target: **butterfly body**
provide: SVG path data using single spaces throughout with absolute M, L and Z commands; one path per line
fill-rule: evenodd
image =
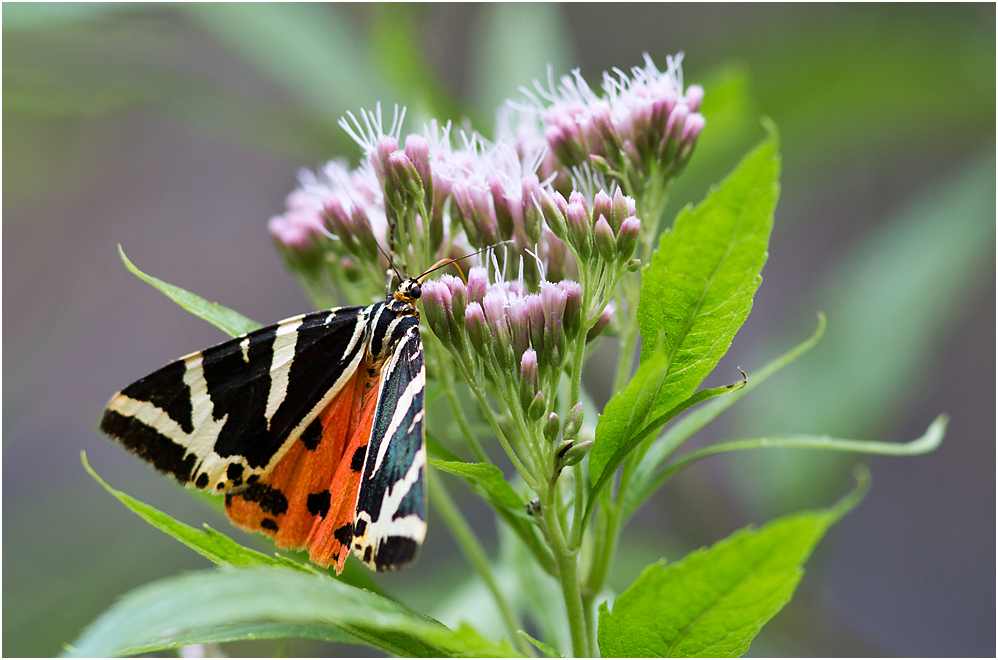
M 364 307 L 343 307 L 296 316 L 182 358 L 125 388 L 110 400 L 101 422 L 101 430 L 183 484 L 225 496 L 226 513 L 237 526 L 271 535 L 279 547 L 309 548 L 311 559 L 324 567 L 334 563 L 339 573 L 351 550 L 376 571 L 394 570 L 413 560 L 425 535 L 425 450 L 423 428 L 423 396 L 425 373 L 416 302 L 420 294 L 418 280 L 406 279 L 388 300 Z

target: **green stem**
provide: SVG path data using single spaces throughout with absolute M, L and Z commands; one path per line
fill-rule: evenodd
M 478 460 L 484 463 L 492 463 L 484 450 L 479 441 L 472 431 L 463 410 L 460 405 L 454 386 L 454 380 L 449 373 L 445 373 L 441 382 L 445 395 L 447 398 L 458 426 Z
M 532 472 L 527 470 L 511 446 L 488 403 L 485 393 L 471 377 L 465 365 L 458 361 L 463 376 L 478 400 L 481 408 L 484 412 L 488 421 L 504 450 L 517 470 L 532 489 L 536 492 L 540 492 L 540 484 Z
M 466 557 L 478 573 L 493 596 L 502 617 L 507 633 L 520 652 L 528 656 L 533 654 L 532 648 L 517 632 L 522 627 L 517 619 L 509 602 L 500 590 L 488 558 L 473 531 L 451 498 L 439 475 L 431 471 L 428 476 L 429 495 L 431 500 L 460 546 Z
M 598 517 L 595 533 L 596 541 L 591 568 L 585 584 L 585 595 L 594 599 L 604 587 L 615 550 L 618 536 L 619 516 L 619 511 L 616 506 L 610 505 L 605 508 L 601 507 Z
M 557 513 L 557 504 L 553 495 L 554 486 L 548 489 L 547 503 L 550 510 L 542 510 L 541 514 L 546 534 L 558 567 L 558 577 L 561 585 L 567 613 L 572 643 L 572 652 L 574 657 L 589 657 L 587 628 L 578 575 L 578 565 L 577 554 L 567 547 Z

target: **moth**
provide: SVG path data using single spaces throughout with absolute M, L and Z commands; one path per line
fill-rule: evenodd
M 100 429 L 159 470 L 188 486 L 224 495 L 226 514 L 237 527 L 270 535 L 281 548 L 308 549 L 311 561 L 340 573 L 351 550 L 368 567 L 378 571 L 396 570 L 413 561 L 426 534 L 424 407 L 425 369 L 417 306 L 421 278 L 405 278 L 385 301 L 366 306 L 346 306 L 293 317 L 181 358 L 135 382 L 113 396 L 103 414 Z

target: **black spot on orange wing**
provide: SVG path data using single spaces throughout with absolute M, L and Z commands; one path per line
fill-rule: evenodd
M 288 508 L 288 501 L 284 494 L 278 489 L 265 483 L 257 482 L 252 483 L 240 494 L 246 501 L 258 503 L 260 507 L 264 512 L 276 515 L 284 514 Z
M 260 527 L 265 530 L 267 530 L 275 533 L 279 530 L 277 522 L 271 518 L 264 518 L 260 523 Z
M 331 498 L 328 489 L 322 492 L 309 494 L 307 500 L 307 506 L 308 510 L 311 514 L 316 516 L 325 517 L 329 511 Z
M 355 472 L 360 472 L 363 468 L 367 452 L 367 446 L 363 446 L 357 448 L 353 455 L 351 462 L 350 469 Z
M 306 449 L 313 451 L 317 448 L 322 438 L 323 426 L 318 416 L 313 422 L 309 424 L 303 432 L 300 438 Z
M 353 525 L 348 523 L 340 527 L 333 532 L 334 536 L 340 543 L 344 547 L 349 548 L 353 538 Z

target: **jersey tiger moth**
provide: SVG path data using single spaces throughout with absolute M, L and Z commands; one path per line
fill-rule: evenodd
M 400 568 L 413 560 L 426 534 L 425 497 L 426 454 L 423 428 L 425 372 L 416 301 L 420 298 L 420 279 L 408 278 L 384 301 L 368 306 L 341 307 L 290 318 L 177 360 L 121 390 L 109 401 L 99 426 L 103 432 L 184 485 L 224 495 L 226 514 L 236 526 L 272 536 L 278 548 L 309 549 L 311 561 L 340 573 L 351 550 L 370 568 L 383 572 Z

